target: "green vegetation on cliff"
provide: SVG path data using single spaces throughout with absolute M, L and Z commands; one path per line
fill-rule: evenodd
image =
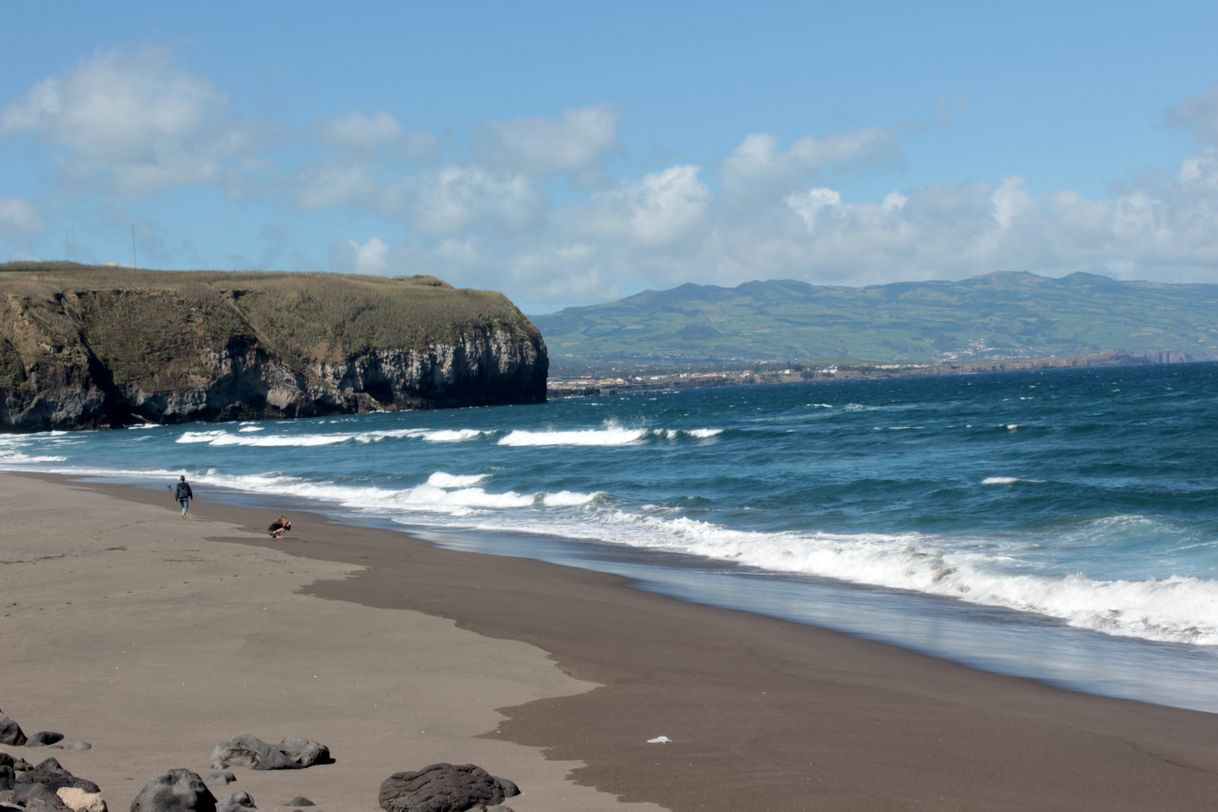
M 0 266 L 0 426 L 34 427 L 154 420 L 302 414 L 375 408 L 533 401 L 544 398 L 545 349 L 537 329 L 500 293 L 457 289 L 433 277 L 392 278 L 268 272 L 173 272 L 94 267 L 63 263 L 11 263 Z M 68 403 L 73 392 L 84 404 Z

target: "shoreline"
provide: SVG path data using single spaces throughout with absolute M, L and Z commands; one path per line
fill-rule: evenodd
M 540 651 L 581 688 L 497 706 L 507 719 L 480 731 L 478 742 L 537 748 L 572 772 L 575 783 L 632 801 L 649 801 L 673 809 L 1061 808 L 1087 809 L 1201 808 L 1218 798 L 1218 715 L 1073 693 L 1029 680 L 982 672 L 920 654 L 822 629 L 634 590 L 620 577 L 528 560 L 441 549 L 396 531 L 331 523 L 322 515 L 295 511 L 293 532 L 280 542 L 267 539 L 261 528 L 280 509 L 211 504 L 205 495 L 191 524 L 217 521 L 215 538 L 312 571 L 291 593 L 325 614 L 348 607 L 449 620 L 491 646 L 512 640 Z M 67 488 L 100 494 L 176 522 L 171 499 L 135 486 L 85 483 L 62 476 L 6 472 L 53 495 Z M 530 805 L 529 788 L 519 777 L 484 763 L 491 772 L 519 782 L 525 794 L 507 802 L 515 809 L 565 808 Z M 489 649 L 483 662 L 487 675 L 505 678 Z M 13 696 L 0 696 L 0 707 L 21 721 Z M 436 668 L 448 680 L 463 673 L 441 661 Z M 655 736 L 668 736 L 668 744 L 647 744 Z M 77 774 L 100 781 L 83 766 Z M 428 762 L 393 767 L 416 770 Z

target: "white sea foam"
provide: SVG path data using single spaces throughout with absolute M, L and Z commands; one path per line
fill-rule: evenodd
M 678 440 L 685 438 L 704 440 L 711 439 L 723 433 L 722 429 L 703 428 L 690 430 L 680 429 L 628 429 L 617 426 L 609 426 L 602 429 L 590 429 L 555 431 L 514 430 L 498 441 L 500 445 L 524 447 L 537 446 L 619 446 L 635 444 L 650 440 Z
M 468 475 L 453 475 L 443 472 L 435 472 L 427 479 L 427 484 L 439 488 L 457 488 L 473 486 L 483 481 L 488 477 L 484 474 Z
M 441 430 L 425 431 L 420 435 L 422 439 L 431 442 L 462 442 L 474 439 L 485 433 L 479 430 L 467 429 L 461 430 Z
M 12 464 L 25 465 L 43 463 L 64 462 L 68 457 L 51 455 L 28 455 L 19 451 L 6 449 L 0 449 L 0 465 Z
M 850 582 L 918 592 L 1056 618 L 1072 626 L 1121 636 L 1204 645 L 1218 645 L 1218 581 L 1186 577 L 1153 578 L 1137 580 L 1099 580 L 1080 575 L 1058 577 L 1009 571 L 1010 557 L 997 550 L 979 553 L 991 545 L 976 544 L 963 551 L 958 540 L 950 541 L 915 533 L 901 534 L 764 533 L 731 530 L 714 524 L 685 518 L 666 518 L 610 509 L 595 512 L 601 521 L 514 523 L 516 529 L 689 554 L 773 571 L 818 576 Z
M 990 476 L 984 478 L 980 483 L 985 486 L 1006 485 L 1010 485 L 1022 482 L 1027 483 L 1042 483 L 1046 481 L 1042 479 L 1032 479 L 1007 476 Z
M 600 495 L 596 493 L 590 494 L 568 491 L 560 491 L 552 493 L 543 493 L 541 501 L 546 507 L 573 507 L 586 505 L 594 501 Z
M 550 446 L 620 446 L 640 442 L 647 434 L 647 429 L 605 428 L 598 429 L 551 431 L 514 430 L 498 440 L 499 445 L 521 447 Z
M 363 443 L 376 443 L 390 439 L 419 439 L 431 442 L 461 442 L 477 438 L 484 433 L 478 430 L 439 430 L 405 429 L 359 432 L 345 432 L 302 434 L 260 434 L 253 436 L 242 432 L 262 430 L 258 428 L 247 429 L 242 427 L 236 434 L 223 430 L 184 432 L 175 442 L 186 444 L 197 444 L 204 443 L 214 447 L 231 446 L 260 447 L 316 447 L 334 445 L 350 442 Z
M 253 425 L 244 425 L 237 430 L 241 433 L 250 433 L 261 432 L 265 430 L 265 427 Z

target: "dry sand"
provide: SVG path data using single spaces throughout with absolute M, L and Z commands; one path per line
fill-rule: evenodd
M 538 748 L 477 737 L 504 719 L 495 708 L 593 688 L 563 674 L 546 653 L 525 643 L 490 639 L 456 628 L 452 621 L 416 612 L 373 608 L 301 595 L 299 589 L 319 579 L 344 578 L 355 565 L 292 557 L 279 549 L 220 542 L 216 538 L 266 538 L 238 528 L 202 492 L 190 519 L 181 522 L 168 495 L 155 504 L 142 504 L 45 479 L 0 474 L 0 707 L 28 733 L 50 729 L 94 745 L 90 751 L 0 746 L 5 751 L 34 763 L 53 756 L 75 774 L 99 783 L 112 811 L 126 809 L 149 777 L 180 766 L 207 776 L 212 747 L 243 732 L 274 743 L 286 736 L 302 736 L 328 745 L 337 763 L 302 770 L 266 772 L 234 768 L 238 782 L 213 790 L 220 799 L 238 790 L 247 790 L 264 810 L 280 807 L 297 796 L 309 797 L 323 810 L 376 810 L 379 783 L 390 774 L 442 761 L 474 763 L 525 788 L 511 804 L 516 811 L 623 808 L 613 797 L 565 778 L 576 764 L 545 760 Z
M 516 810 L 583 810 L 614 806 L 616 797 L 680 810 L 953 809 L 1218 809 L 1218 716 L 1082 695 L 971 669 L 827 631 L 634 591 L 614 577 L 530 561 L 440 550 L 393 532 L 331 524 L 318 516 L 294 515 L 294 532 L 277 542 L 258 532 L 278 511 L 216 505 L 202 492 L 189 521 L 179 521 L 169 496 L 133 488 L 70 485 L 54 479 L 0 474 L 0 706 L 29 732 L 50 728 L 96 745 L 86 753 L 5 748 L 32 761 L 52 754 L 75 772 L 101 784 L 114 809 L 122 809 L 152 774 L 180 765 L 205 773 L 212 746 L 244 731 L 268 740 L 298 734 L 329 745 L 338 763 L 289 773 L 238 771 L 239 783 L 266 810 L 302 794 L 329 810 L 375 810 L 376 787 L 389 773 L 438 761 L 471 761 L 520 784 L 524 793 L 508 803 Z

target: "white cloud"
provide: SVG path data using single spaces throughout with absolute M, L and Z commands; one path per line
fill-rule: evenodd
M 449 165 L 431 176 L 420 178 L 414 207 L 415 225 L 428 233 L 449 236 L 470 228 L 492 228 L 515 232 L 527 230 L 537 225 L 544 211 L 545 201 L 524 175 L 494 175 L 477 167 Z
M 249 135 L 227 121 L 227 99 L 206 79 L 174 69 L 166 49 L 145 47 L 132 50 L 114 49 L 99 52 L 64 74 L 38 82 L 23 98 L 0 111 L 0 136 L 31 135 L 63 152 L 65 173 L 79 180 L 100 180 L 126 196 L 151 194 L 174 186 L 221 182 L 225 161 L 249 149 Z
M 434 150 L 438 145 L 437 139 L 428 133 L 407 130 L 396 117 L 384 110 L 368 115 L 357 111 L 320 123 L 319 129 L 323 142 L 334 147 L 368 151 L 396 148 L 408 157 L 421 157 Z
M 606 235 L 626 237 L 643 246 L 656 247 L 672 243 L 693 232 L 701 223 L 711 198 L 710 190 L 699 178 L 699 167 L 690 165 L 680 165 L 646 175 L 640 180 L 594 196 L 585 223 L 592 230 Z
M 826 169 L 870 161 L 895 159 L 899 156 L 889 132 L 879 129 L 867 129 L 858 131 L 834 134 L 821 138 L 804 136 L 796 140 L 786 152 L 780 151 L 776 137 L 766 133 L 751 133 L 723 162 L 723 177 L 726 188 L 733 192 L 779 192 L 799 185 L 803 180 Z
M 32 203 L 20 198 L 0 198 L 0 236 L 19 238 L 32 236 L 43 230 L 44 225 L 37 209 Z
M 1172 107 L 1168 112 L 1168 121 L 1173 124 L 1190 130 L 1202 141 L 1212 146 L 1218 146 L 1218 83 L 1205 91 Z
M 991 195 L 994 219 L 1002 229 L 1009 229 L 1022 217 L 1028 214 L 1035 207 L 1032 199 L 1025 189 L 1023 179 L 1018 177 L 1011 177 L 1004 180 L 1000 187 Z
M 788 195 L 785 200 L 787 206 L 800 216 L 809 230 L 815 229 L 817 214 L 824 209 L 831 207 L 841 207 L 841 197 L 838 192 L 827 188 L 812 188 L 801 193 Z
M 358 163 L 346 162 L 334 162 L 315 167 L 307 168 L 301 172 L 297 182 L 296 203 L 304 209 L 320 209 L 372 203 L 379 195 L 379 183 L 367 166 Z
M 1218 149 L 1210 148 L 1197 155 L 1185 160 L 1182 164 L 1179 174 L 1179 181 L 1183 186 L 1218 191 Z
M 340 273 L 386 275 L 390 268 L 390 247 L 377 237 L 374 236 L 362 243 L 350 240 L 341 241 L 330 246 L 329 253 L 329 262 L 331 270 Z
M 542 174 L 585 169 L 618 150 L 616 131 L 618 114 L 612 107 L 601 105 L 570 110 L 555 118 L 529 117 L 491 122 L 485 126 L 482 146 L 488 164 L 508 167 L 528 174 Z
M 398 119 L 387 112 L 381 111 L 370 115 L 357 112 L 352 112 L 340 117 L 323 122 L 320 127 L 323 138 L 331 144 L 364 148 L 372 148 L 388 144 L 402 137 L 405 131 Z

